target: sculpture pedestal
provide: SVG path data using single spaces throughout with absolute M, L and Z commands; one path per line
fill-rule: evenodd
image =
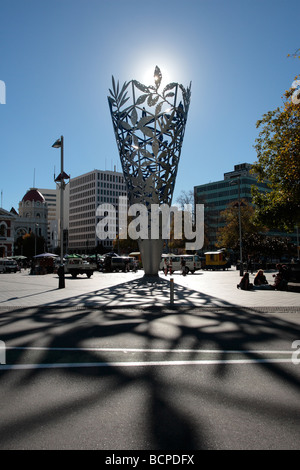
M 139 240 L 139 247 L 141 255 L 143 266 L 144 271 L 146 276 L 158 276 L 159 269 L 163 247 L 163 240 L 159 239 L 147 239 L 143 240 Z

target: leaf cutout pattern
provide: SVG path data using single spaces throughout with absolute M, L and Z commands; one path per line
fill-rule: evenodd
M 138 105 L 144 103 L 145 100 L 147 99 L 148 95 L 146 94 L 142 95 L 141 94 L 137 100 L 136 104 Z
M 132 128 L 130 124 L 125 121 L 120 121 L 120 125 L 125 129 L 127 130 L 131 130 L 131 128 Z
M 149 88 L 146 86 L 137 81 L 134 81 L 135 86 L 141 91 L 145 92 L 145 93 L 149 92 Z
M 134 127 L 136 125 L 138 118 L 138 116 L 136 108 L 135 107 L 132 109 L 131 116 L 131 121 Z
M 155 105 L 158 101 L 160 97 L 159 96 L 159 95 L 154 96 L 153 94 L 150 94 L 147 101 L 148 106 L 151 107 Z
M 156 106 L 155 113 L 156 116 L 160 114 L 163 104 L 164 104 L 163 101 L 161 102 Z
M 166 86 L 163 91 L 163 96 L 165 93 L 165 92 L 170 90 L 177 86 L 177 83 L 171 82 L 173 83 L 171 83 L 167 85 Z
M 135 80 L 125 82 L 122 87 L 112 76 L 112 87 L 109 91 L 108 101 L 125 180 L 128 188 L 131 203 L 141 202 L 149 206 L 154 202 L 171 204 L 172 197 L 183 140 L 191 94 L 191 85 L 185 89 L 181 84 L 173 82 L 165 86 L 162 92 L 159 90 L 162 82 L 162 74 L 160 68 L 156 65 L 154 73 L 154 85 L 145 85 Z M 128 93 L 132 88 L 132 94 Z
M 157 65 L 155 68 L 154 75 L 154 79 L 156 87 L 156 88 L 160 88 L 159 87 L 161 83 L 162 78 L 162 74 L 159 67 Z

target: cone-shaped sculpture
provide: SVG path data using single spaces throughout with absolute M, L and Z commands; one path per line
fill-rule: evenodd
M 148 213 L 148 238 L 139 238 L 139 243 L 145 275 L 154 276 L 158 275 L 160 260 L 163 248 L 163 239 L 151 237 L 151 226 L 150 221 L 152 204 L 164 204 L 171 205 L 189 106 L 191 93 L 191 84 L 186 88 L 177 83 L 171 83 L 160 90 L 162 75 L 160 69 L 156 66 L 154 74 L 154 84 L 147 86 L 133 80 L 124 83 L 121 88 L 112 76 L 112 87 L 108 98 L 113 125 L 125 180 L 127 185 L 129 201 L 131 205 L 138 203 L 147 207 Z

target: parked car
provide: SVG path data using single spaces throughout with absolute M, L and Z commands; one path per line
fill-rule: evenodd
M 18 266 L 16 261 L 12 259 L 5 258 L 1 258 L 0 261 L 0 273 L 9 273 L 14 272 L 15 274 L 18 270 Z
M 104 257 L 103 266 L 103 271 L 106 272 L 123 271 L 123 272 L 127 271 L 132 270 L 134 265 L 133 260 L 134 259 L 130 257 L 120 256 L 106 256 Z
M 89 262 L 79 257 L 71 257 L 66 260 L 65 266 L 64 264 L 65 274 L 71 274 L 72 277 L 76 279 L 77 275 L 84 274 L 89 278 L 92 276 L 93 272 L 97 270 L 97 266 L 93 263 L 89 263 Z

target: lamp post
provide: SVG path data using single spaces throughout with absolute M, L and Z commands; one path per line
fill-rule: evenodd
M 65 288 L 65 279 L 63 259 L 63 221 L 64 223 L 63 214 L 63 198 L 65 186 L 66 185 L 65 180 L 71 177 L 64 172 L 64 140 L 62 135 L 61 138 L 57 140 L 52 146 L 54 148 L 61 148 L 61 172 L 55 179 L 56 183 L 60 184 L 60 266 L 58 271 L 59 279 L 59 288 Z
M 37 254 L 37 229 L 39 225 L 37 222 L 35 225 L 35 257 Z
M 243 271 L 243 267 L 242 248 L 242 237 L 241 218 L 241 209 L 240 190 L 240 175 L 238 178 L 238 195 L 239 213 L 239 234 L 240 252 L 240 276 L 243 276 L 244 272 Z
M 238 184 L 238 209 L 239 229 L 239 239 L 240 257 L 240 276 L 243 276 L 244 272 L 243 270 L 242 247 L 242 236 L 241 217 L 241 207 L 240 188 L 240 175 L 238 175 L 237 178 L 237 183 L 235 181 L 230 183 L 232 184 Z

